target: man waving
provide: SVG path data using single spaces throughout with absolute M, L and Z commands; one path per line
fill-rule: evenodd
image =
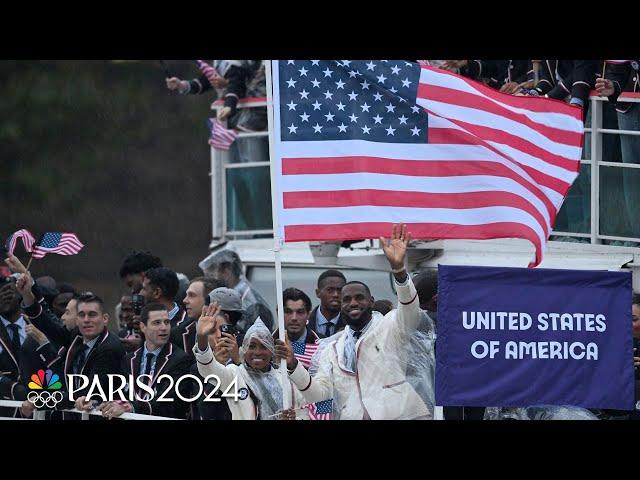
M 334 419 L 426 419 L 431 417 L 430 411 L 406 379 L 407 363 L 417 361 L 409 358 L 409 338 L 415 330 L 419 320 L 419 302 L 416 290 L 405 268 L 405 261 L 407 245 L 411 238 L 405 224 L 393 226 L 391 240 L 380 239 L 383 250 L 393 272 L 398 296 L 398 307 L 384 316 L 372 310 L 374 300 L 367 285 L 357 281 L 347 282 L 341 292 L 341 307 L 347 326 L 321 353 L 318 372 L 313 378 L 293 354 L 289 345 L 277 341 L 276 354 L 281 358 L 286 358 L 291 380 L 309 403 L 334 398 Z

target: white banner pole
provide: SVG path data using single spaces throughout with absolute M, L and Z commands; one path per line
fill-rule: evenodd
M 271 187 L 273 227 L 276 283 L 277 310 L 279 339 L 285 341 L 284 311 L 283 302 L 282 270 L 281 265 L 281 251 L 283 240 L 280 235 L 278 190 L 276 176 L 279 163 L 276 159 L 275 142 L 273 93 L 272 64 L 272 60 L 265 60 L 265 71 L 267 90 L 267 100 L 269 144 Z M 292 407 L 292 400 L 289 394 L 290 390 L 286 360 L 282 359 L 280 366 L 281 374 L 280 379 L 283 395 L 283 407 L 286 409 Z

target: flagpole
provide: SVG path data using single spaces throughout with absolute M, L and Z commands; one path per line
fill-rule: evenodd
M 26 269 L 28 272 L 33 259 L 33 252 L 32 252 L 29 260 L 26 267 Z
M 27 273 L 30 273 L 29 269 L 33 259 L 33 250 L 34 246 L 39 242 L 35 242 L 33 246 L 30 248 L 32 248 L 31 255 L 27 264 L 25 268 Z M 30 320 L 27 316 L 23 315 L 23 319 L 24 319 L 26 324 L 31 324 Z M 33 274 L 32 276 L 32 281 L 33 279 Z
M 35 241 L 31 248 L 31 255 L 26 267 L 26 270 L 29 271 L 32 262 L 34 257 L 33 256 L 35 247 L 39 246 L 44 238 L 44 234 L 41 234 L 37 241 Z
M 265 64 L 265 72 L 267 92 L 267 101 L 269 144 L 272 208 L 272 214 L 274 238 L 274 245 L 277 309 L 279 339 L 284 342 L 285 336 L 283 295 L 281 258 L 281 251 L 283 240 L 280 235 L 279 214 L 279 201 L 276 174 L 279 164 L 276 160 L 274 129 L 274 112 L 273 95 L 272 64 L 272 60 L 264 60 Z M 288 410 L 292 405 L 292 400 L 289 396 L 289 386 L 288 373 L 285 359 L 281 359 L 280 368 L 281 374 L 280 379 L 283 395 L 283 408 Z
M 534 77 L 534 83 L 533 87 L 534 89 L 539 81 L 540 71 L 540 60 L 532 60 L 532 66 Z

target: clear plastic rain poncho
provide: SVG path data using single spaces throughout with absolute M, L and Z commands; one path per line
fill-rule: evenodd
M 238 321 L 237 326 L 241 331 L 246 332 L 256 319 L 259 317 L 269 329 L 273 330 L 274 326 L 273 315 L 270 307 L 266 301 L 246 278 L 243 272 L 243 266 L 240 257 L 235 251 L 228 249 L 224 249 L 207 258 L 198 265 L 207 274 L 212 274 L 221 264 L 229 264 L 236 275 L 238 275 L 240 282 L 233 288 L 240 294 L 242 301 L 242 306 L 245 311 L 243 318 Z
M 485 410 L 485 420 L 598 420 L 598 417 L 590 411 L 581 407 L 569 406 L 556 406 L 542 405 L 540 406 L 533 406 L 522 408 L 508 408 L 490 407 Z
M 248 329 L 257 318 L 261 318 L 266 326 L 270 329 L 274 330 L 274 322 L 272 313 L 269 306 L 266 301 L 243 275 L 239 283 L 234 289 L 239 292 L 241 296 L 243 308 L 246 312 L 242 319 L 238 322 L 238 327 L 242 329 Z
M 407 367 L 407 381 L 416 391 L 420 396 L 427 406 L 433 418 L 435 399 L 435 326 L 433 320 L 424 310 L 420 310 L 420 319 L 416 331 L 410 336 L 410 348 L 411 352 L 408 358 Z
M 252 339 L 255 339 L 264 345 L 272 354 L 271 364 L 269 370 L 265 372 L 250 367 L 244 360 L 240 368 L 240 372 L 248 387 L 257 399 L 260 419 L 265 420 L 274 420 L 279 418 L 279 413 L 283 408 L 283 394 L 280 381 L 281 374 L 275 361 L 275 344 L 272 334 L 259 317 L 246 333 L 240 351 L 240 356 L 244 359 Z M 301 407 L 307 403 L 299 392 L 291 385 L 291 390 L 293 394 L 292 405 L 296 410 L 296 418 L 301 419 L 308 419 L 308 413 Z
M 276 369 L 272 357 L 271 367 L 265 372 L 250 367 L 244 360 L 240 368 L 241 373 L 248 387 L 258 399 L 258 407 L 261 419 L 265 420 L 275 418 L 276 413 L 282 409 L 283 405 L 283 394 L 277 369 Z M 242 358 L 245 358 L 245 354 L 248 349 L 252 339 L 256 339 L 261 343 L 275 356 L 275 347 L 274 340 L 269 330 L 259 317 L 246 333 L 241 348 L 241 352 Z
M 368 329 L 383 329 L 388 331 L 388 335 L 383 335 L 380 339 L 385 339 L 388 346 L 385 350 L 383 344 L 369 345 L 369 360 L 365 366 L 358 360 L 359 376 L 368 375 L 367 383 L 374 383 L 374 401 L 394 407 L 387 412 L 394 419 L 424 419 L 433 418 L 435 356 L 434 346 L 435 338 L 433 321 L 424 311 L 420 311 L 416 329 L 409 332 L 408 338 L 400 333 L 400 328 L 394 327 L 396 313 L 394 309 L 383 318 L 378 312 L 374 312 Z M 361 405 L 362 387 L 354 375 L 345 374 L 341 371 L 348 369 L 343 365 L 337 368 L 328 361 L 336 352 L 326 352 L 327 348 L 336 349 L 341 337 L 349 334 L 347 330 L 343 330 L 330 337 L 319 340 L 319 347 L 312 359 L 309 369 L 310 375 L 315 376 L 320 373 L 332 379 L 333 419 L 355 418 L 350 406 Z M 397 381 L 389 384 L 382 380 L 376 385 L 376 378 L 379 374 L 384 379 L 391 378 Z M 373 368 L 368 374 L 362 369 Z M 386 321 L 385 327 L 379 324 Z M 369 332 L 365 330 L 365 337 Z M 360 351 L 359 358 L 363 355 Z

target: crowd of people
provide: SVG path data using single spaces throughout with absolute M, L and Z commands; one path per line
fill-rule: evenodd
M 587 116 L 590 92 L 594 90 L 608 99 L 617 112 L 617 123 L 622 130 L 640 131 L 640 110 L 632 103 L 618 102 L 620 94 L 626 92 L 640 92 L 640 60 L 416 60 L 420 63 L 456 73 L 481 82 L 492 88 L 504 93 L 521 96 L 540 96 L 567 102 L 583 109 L 583 119 Z M 261 60 L 216 60 L 212 66 L 219 74 L 214 77 L 205 73 L 189 81 L 174 77 L 166 78 L 167 88 L 183 94 L 202 94 L 214 89 L 217 98 L 223 100 L 225 106 L 218 111 L 218 119 L 229 119 L 229 126 L 251 131 L 266 129 L 266 120 L 244 123 L 237 107 L 239 99 L 246 97 L 264 97 L 266 93 L 264 66 Z M 621 140 L 623 163 L 637 163 L 640 153 L 640 137 L 623 136 Z
M 640 59 L 630 60 L 463 60 L 423 61 L 433 66 L 454 72 L 479 81 L 504 93 L 520 96 L 544 97 L 566 102 L 581 108 L 586 129 L 592 127 L 589 96 L 593 91 L 609 100 L 602 105 L 601 128 L 611 130 L 640 131 L 640 108 L 635 103 L 621 100 L 621 93 L 640 93 Z M 640 208 L 640 190 L 636 173 L 633 168 L 622 168 L 618 179 L 609 168 L 611 179 L 604 175 L 601 179 L 601 234 L 635 238 L 640 237 L 635 214 Z M 590 172 L 580 174 L 565 204 L 566 216 L 563 220 L 562 231 L 584 233 L 589 231 L 590 191 Z M 602 161 L 629 164 L 640 164 L 640 135 L 602 135 Z M 604 243 L 620 246 L 638 247 L 638 242 L 622 240 L 605 240 Z M 585 138 L 583 159 L 591 159 L 591 146 L 588 136 Z M 617 191 L 621 191 L 620 200 L 616 199 Z
M 374 299 L 368 285 L 331 268 L 317 278 L 317 306 L 313 306 L 309 293 L 293 287 L 283 291 L 285 341 L 281 340 L 271 307 L 245 276 L 239 254 L 223 248 L 202 265 L 203 275 L 188 280 L 149 252 L 134 252 L 124 259 L 119 272 L 124 292 L 116 309 L 118 328 L 113 328 L 108 309 L 101 297 L 45 275 L 35 279 L 16 256 L 9 256 L 0 270 L 0 399 L 22 401 L 21 408 L 0 407 L 0 416 L 33 417 L 36 406 L 27 399 L 33 374 L 43 369 L 60 378 L 65 398 L 46 414 L 53 419 L 75 419 L 79 414 L 67 410 L 100 411 L 105 418 L 116 418 L 127 412 L 191 420 L 348 419 L 432 419 L 434 415 L 435 344 L 437 335 L 437 276 L 433 270 L 411 276 L 405 267 L 407 246 L 411 238 L 404 225 L 394 227 L 389 239 L 380 241 L 394 279 L 397 301 Z M 510 95 L 551 97 L 582 108 L 586 119 L 591 89 L 608 98 L 617 111 L 617 128 L 640 131 L 640 107 L 616 102 L 623 91 L 639 92 L 638 61 L 546 60 L 417 60 L 423 63 L 472 78 Z M 167 77 L 167 87 L 183 94 L 199 94 L 213 89 L 224 104 L 217 116 L 231 127 L 251 131 L 266 128 L 266 115 L 236 108 L 241 97 L 265 95 L 263 61 L 223 60 L 215 62 L 216 76 L 204 74 L 190 81 Z M 592 411 L 566 406 L 535 406 L 517 409 L 448 406 L 443 410 L 446 419 L 640 418 L 640 411 Z M 98 401 L 91 395 L 93 388 L 72 375 L 93 378 L 107 392 L 112 374 L 146 378 L 144 385 L 127 385 L 126 400 Z M 636 402 L 640 399 L 640 295 L 632 300 Z M 640 159 L 640 136 L 620 136 L 623 163 L 637 163 Z M 624 185 L 629 221 L 640 204 L 630 176 Z M 162 402 L 157 396 L 171 385 L 182 393 L 170 402 Z M 195 392 L 198 383 L 177 381 L 186 376 L 199 379 L 203 389 Z M 281 359 L 286 363 L 288 383 L 282 384 Z
M 65 398 L 46 414 L 52 419 L 75 419 L 79 414 L 67 410 L 100 411 L 103 417 L 112 418 L 131 413 L 192 420 L 347 419 L 432 419 L 434 415 L 434 380 L 437 315 L 437 277 L 434 271 L 424 271 L 411 278 L 405 267 L 407 246 L 411 238 L 404 225 L 394 227 L 390 238 L 381 242 L 394 279 L 397 301 L 375 301 L 366 283 L 347 279 L 341 271 L 329 269 L 318 277 L 315 295 L 320 303 L 314 308 L 310 296 L 296 287 L 283 291 L 285 342 L 281 340 L 269 306 L 242 273 L 242 262 L 235 252 L 223 249 L 213 256 L 203 276 L 192 278 L 182 291 L 177 274 L 149 252 L 134 252 L 125 258 L 119 272 L 125 292 L 118 307 L 119 329 L 109 330 L 109 311 L 100 297 L 93 292 L 79 292 L 69 284 L 57 284 L 51 276 L 35 279 L 15 256 L 6 257 L 0 290 L 0 397 L 23 402 L 21 409 L 1 408 L 0 416 L 32 417 L 36 406 L 27 399 L 33 374 L 39 370 L 49 370 L 60 377 Z M 616 418 L 638 418 L 638 412 L 590 411 L 574 407 L 536 407 L 517 409 L 447 406 L 444 410 L 445 419 Z M 94 380 L 107 392 L 111 374 L 145 376 L 144 387 L 136 383 L 125 386 L 126 400 L 101 401 L 91 393 Z M 640 349 L 640 296 L 635 295 L 632 306 L 634 347 Z M 159 395 L 173 386 L 181 393 L 170 402 L 161 402 Z M 282 358 L 286 363 L 288 384 L 284 390 L 280 382 Z M 638 394 L 640 358 L 635 350 L 636 390 Z M 187 374 L 201 382 L 180 381 Z M 79 375 L 93 380 L 80 385 Z M 284 408 L 286 395 L 291 408 Z M 67 393 L 74 390 L 73 402 Z M 205 387 L 196 393 L 198 383 Z

